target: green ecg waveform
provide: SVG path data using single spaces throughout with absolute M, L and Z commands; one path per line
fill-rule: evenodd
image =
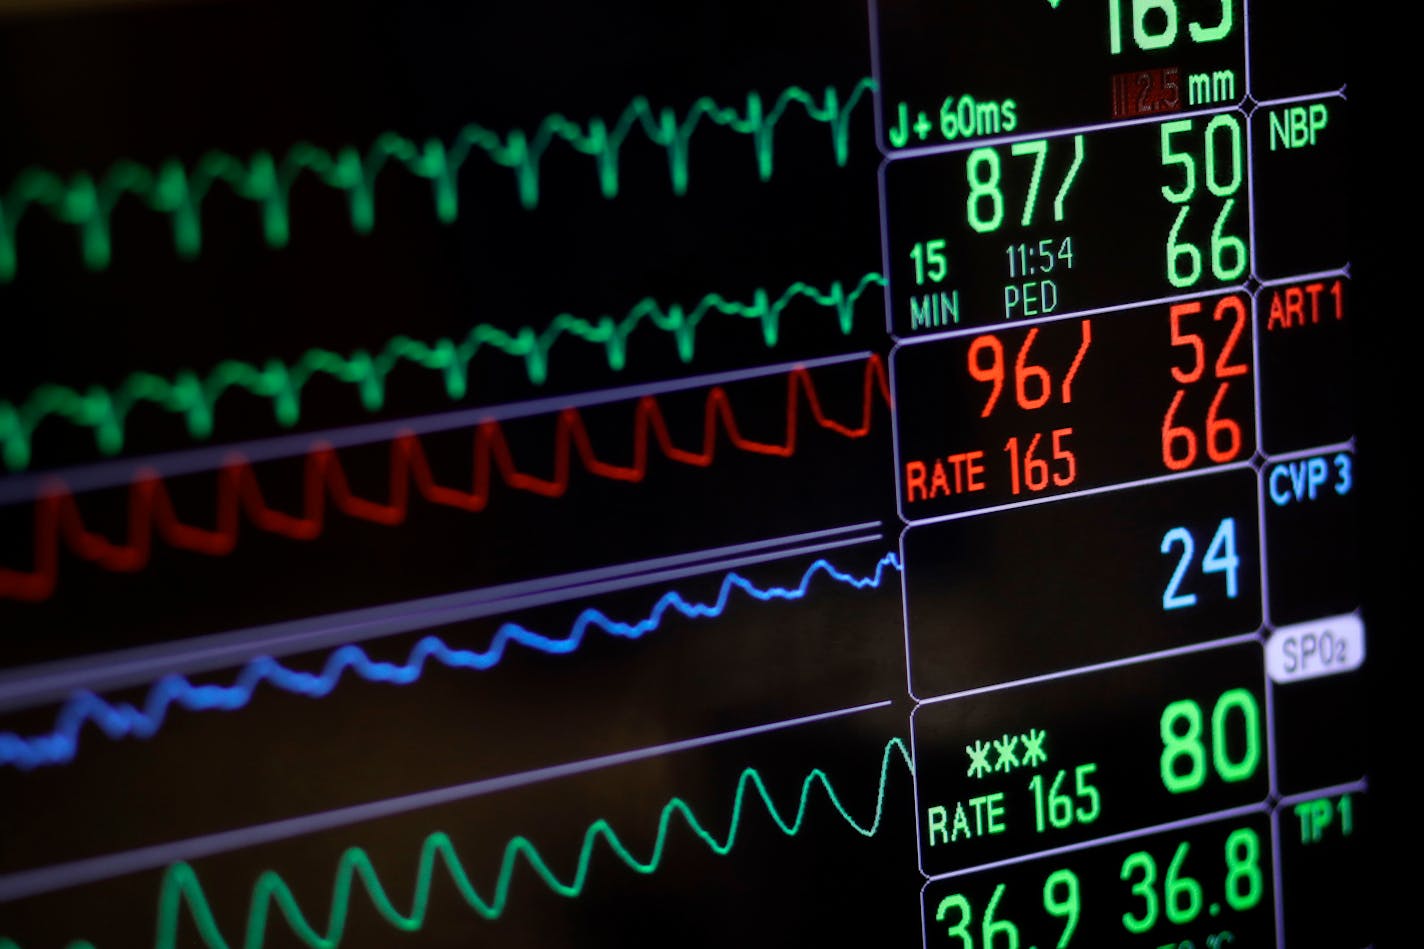
M 374 413 L 385 405 L 387 378 L 403 362 L 441 375 L 449 399 L 459 401 L 467 394 L 471 362 L 485 346 L 523 360 L 529 379 L 538 385 L 546 380 L 550 353 L 556 342 L 567 335 L 604 348 L 609 368 L 620 371 L 626 366 L 628 337 L 644 323 L 674 337 L 678 358 L 685 364 L 693 360 L 697 330 L 709 312 L 759 321 L 767 348 L 779 343 L 782 311 L 801 298 L 835 312 L 843 336 L 852 331 L 857 302 L 868 289 L 885 285 L 880 273 L 867 273 L 849 291 L 837 280 L 824 291 L 798 281 L 774 298 L 764 288 L 755 291 L 750 302 L 734 301 L 714 292 L 704 296 L 690 308 L 643 298 L 620 319 L 607 316 L 592 320 L 560 313 L 540 332 L 527 325 L 513 332 L 479 323 L 461 339 L 443 338 L 428 342 L 397 335 L 374 355 L 362 349 L 342 354 L 314 347 L 289 364 L 274 359 L 260 365 L 236 360 L 223 361 L 203 376 L 187 370 L 168 377 L 146 372 L 133 373 L 112 390 L 96 386 L 82 390 L 55 384 L 40 386 L 18 405 L 0 399 L 0 454 L 9 470 L 26 469 L 32 461 L 34 432 L 46 419 L 59 418 L 78 428 L 92 429 L 98 451 L 111 456 L 123 450 L 130 413 L 142 403 L 182 417 L 190 436 L 203 441 L 212 435 L 217 401 L 229 390 L 240 389 L 271 403 L 277 423 L 290 428 L 300 420 L 302 391 L 316 377 L 323 376 L 357 388 L 362 407 Z
M 348 848 L 338 860 L 325 932 L 319 932 L 303 912 L 286 881 L 276 871 L 264 871 L 254 885 L 241 946 L 245 949 L 264 947 L 269 916 L 274 905 L 293 934 L 310 949 L 336 949 L 344 937 L 353 889 L 358 880 L 378 913 L 391 927 L 404 932 L 420 932 L 427 918 L 437 859 L 470 909 L 489 921 L 501 917 L 507 907 L 512 877 L 519 862 L 523 860 L 551 891 L 568 898 L 577 898 L 585 888 L 596 845 L 601 838 L 616 857 L 636 873 L 649 876 L 661 866 L 675 815 L 717 856 L 733 850 L 742 821 L 749 788 L 754 790 L 777 827 L 787 836 L 797 836 L 804 823 L 812 790 L 819 784 L 841 819 L 866 838 L 875 835 L 881 826 L 890 765 L 898 757 L 912 773 L 914 767 L 904 741 L 892 737 L 883 750 L 874 816 L 868 824 L 857 821 L 846 809 L 823 770 L 814 768 L 803 780 L 794 816 L 789 821 L 775 805 L 757 769 L 748 766 L 740 775 L 725 840 L 708 830 L 684 800 L 674 797 L 663 807 L 651 853 L 645 860 L 628 850 L 607 820 L 597 819 L 586 829 L 573 874 L 566 880 L 561 878 L 531 841 L 521 835 L 507 842 L 491 896 L 486 898 L 475 888 L 450 838 L 442 832 L 431 833 L 422 844 L 410 910 L 403 913 L 392 901 L 367 853 L 359 847 Z M 229 949 L 233 946 L 221 932 L 196 871 L 184 861 L 168 867 L 160 887 L 155 949 L 175 949 L 184 908 L 208 949 Z M 65 949 L 96 949 L 93 942 L 73 939 Z M 14 940 L 0 937 L 0 949 L 22 949 Z
M 620 188 L 620 150 L 635 130 L 666 151 L 674 194 L 683 195 L 688 186 L 690 137 L 703 120 L 752 139 L 759 178 L 769 180 L 773 170 L 773 131 L 794 103 L 812 120 L 829 126 L 835 160 L 843 167 L 849 152 L 849 117 L 875 81 L 864 77 L 844 98 L 830 86 L 819 97 L 800 87 L 786 88 L 769 106 L 758 92 L 747 94 L 745 109 L 721 105 L 709 97 L 698 98 L 681 116 L 672 108 L 655 109 L 646 97 L 634 98 L 613 123 L 596 116 L 583 125 L 560 114 L 548 115 L 532 133 L 518 128 L 502 134 L 474 123 L 464 126 L 447 142 L 435 137 L 419 142 L 391 131 L 378 136 L 363 152 L 352 145 L 332 151 L 304 141 L 293 145 L 279 158 L 267 150 L 256 151 L 246 160 L 220 149 L 208 152 L 190 165 L 174 158 L 152 167 L 128 159 L 117 161 L 98 177 L 83 171 L 66 178 L 46 168 L 22 170 L 0 201 L 0 282 L 12 281 L 18 267 L 17 230 L 28 209 L 39 207 L 78 232 L 83 262 L 92 270 L 107 268 L 112 258 L 112 216 L 123 196 L 132 195 L 153 211 L 169 217 L 178 256 L 191 259 L 202 249 L 202 202 L 220 181 L 238 198 L 260 206 L 263 239 L 274 249 L 287 245 L 291 233 L 290 192 L 302 174 L 346 196 L 352 228 L 363 235 L 374 227 L 376 180 L 384 168 L 393 164 L 432 184 L 436 218 L 448 224 L 459 214 L 459 173 L 472 154 L 482 152 L 496 165 L 513 170 L 521 204 L 532 209 L 540 202 L 542 156 L 558 140 L 593 159 L 602 195 L 615 198 Z

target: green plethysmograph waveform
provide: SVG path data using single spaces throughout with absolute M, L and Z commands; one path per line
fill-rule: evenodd
M 788 837 L 796 837 L 804 826 L 813 791 L 819 787 L 837 814 L 856 832 L 868 838 L 879 832 L 884 817 L 886 789 L 892 764 L 898 760 L 913 772 L 911 757 L 902 739 L 892 738 L 883 749 L 875 809 L 868 821 L 859 820 L 846 809 L 825 771 L 814 769 L 803 778 L 796 807 L 789 817 L 777 806 L 757 769 L 749 767 L 741 771 L 725 835 L 718 837 L 682 798 L 673 798 L 662 808 L 653 845 L 645 858 L 630 851 L 607 820 L 595 820 L 586 830 L 572 871 L 556 869 L 528 837 L 514 837 L 506 843 L 494 883 L 485 895 L 475 886 L 451 838 L 439 831 L 426 837 L 420 850 L 416 880 L 408 909 L 401 909 L 386 890 L 367 852 L 355 846 L 345 851 L 338 861 L 324 928 L 312 922 L 283 877 L 271 870 L 262 873 L 253 887 L 241 940 L 233 943 L 220 928 L 196 870 L 187 863 L 174 863 L 162 875 L 154 949 L 177 949 L 181 925 L 191 925 L 207 949 L 263 949 L 275 910 L 292 934 L 311 949 L 338 949 L 344 938 L 357 882 L 382 920 L 400 932 L 420 932 L 426 924 L 437 866 L 442 869 L 469 910 L 490 921 L 505 913 L 516 868 L 522 863 L 553 893 L 574 899 L 584 892 L 595 851 L 601 841 L 614 856 L 636 874 L 649 875 L 660 869 L 676 818 L 714 854 L 727 855 L 735 846 L 750 797 L 759 800 L 778 829 Z M 96 949 L 96 942 L 76 938 L 65 949 Z M 0 949 L 22 949 L 14 940 L 0 936 Z
M 744 106 L 729 106 L 703 96 L 684 111 L 654 107 L 646 97 L 635 97 L 612 122 L 596 116 L 583 123 L 553 113 L 531 131 L 517 128 L 504 133 L 469 123 L 448 139 L 432 138 L 420 142 L 394 132 L 383 133 L 363 150 L 352 145 L 333 150 L 306 142 L 295 143 L 280 156 L 262 149 L 245 158 L 214 149 L 189 164 L 174 158 L 153 166 L 122 159 L 98 175 L 82 171 L 67 177 L 42 167 L 21 171 L 0 199 L 0 283 L 14 279 L 20 260 L 16 232 L 30 209 L 40 209 L 77 232 L 82 260 L 91 270 L 108 268 L 113 254 L 112 221 L 116 207 L 127 196 L 170 221 L 175 251 L 190 259 L 201 251 L 203 203 L 217 184 L 260 209 L 261 234 L 269 247 L 285 247 L 291 234 L 290 194 L 302 176 L 345 195 L 352 229 L 364 235 L 374 228 L 376 179 L 391 166 L 431 183 L 435 217 L 450 223 L 460 214 L 459 177 L 470 156 L 483 153 L 494 165 L 513 171 L 520 204 L 531 209 L 540 203 L 542 159 L 558 141 L 593 161 L 601 194 L 612 199 L 620 190 L 620 150 L 636 131 L 666 152 L 673 193 L 681 195 L 688 190 L 691 136 L 705 122 L 751 139 L 759 178 L 769 180 L 773 171 L 775 128 L 794 106 L 810 120 L 829 127 L 834 161 L 843 166 L 849 154 L 849 117 L 875 84 L 865 77 L 844 95 L 833 86 L 819 94 L 791 86 L 769 101 L 756 92 L 748 93 Z
M 439 374 L 449 399 L 459 402 L 468 392 L 471 362 L 485 347 L 522 360 L 529 379 L 537 385 L 546 381 L 551 349 L 565 335 L 602 348 L 609 368 L 618 371 L 626 367 L 628 338 L 644 324 L 673 337 L 678 358 L 685 365 L 693 360 L 698 329 L 709 313 L 759 322 L 766 347 L 779 344 L 783 311 L 800 300 L 834 312 L 842 336 L 853 329 L 856 304 L 869 289 L 885 285 L 880 273 L 867 273 L 848 288 L 836 280 L 823 290 L 798 280 L 775 297 L 762 288 L 752 292 L 750 301 L 739 301 L 711 292 L 689 307 L 643 298 L 620 318 L 605 315 L 593 320 L 565 313 L 557 316 L 540 331 L 528 325 L 510 332 L 488 324 L 478 324 L 462 337 L 421 341 L 403 335 L 391 338 L 377 353 L 360 350 L 344 353 L 312 348 L 290 363 L 274 359 L 261 364 L 228 359 L 202 375 L 187 370 L 168 376 L 145 372 L 133 373 L 112 389 L 95 386 L 82 389 L 53 384 L 41 385 L 19 404 L 0 399 L 0 456 L 9 470 L 23 470 L 32 463 L 34 431 L 48 418 L 92 431 L 98 451 L 111 457 L 124 449 L 130 413 L 144 403 L 182 418 L 189 436 L 202 441 L 212 437 L 216 404 L 229 390 L 240 390 L 270 402 L 277 423 L 288 428 L 300 422 L 303 390 L 319 376 L 354 387 L 365 411 L 378 412 L 385 404 L 388 377 L 402 364 Z

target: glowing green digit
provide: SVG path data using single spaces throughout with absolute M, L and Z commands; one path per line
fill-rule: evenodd
M 1035 159 L 1029 187 L 1022 212 L 1021 223 L 1025 227 L 1030 226 L 1046 155 L 1047 147 L 1046 139 L 1024 142 L 1016 142 L 1011 147 L 1011 154 L 1015 156 L 1032 154 Z
M 1045 829 L 1045 816 L 1043 788 L 1043 777 L 1039 774 L 1035 774 L 1029 783 L 1029 787 L 1033 791 L 1035 807 L 1035 827 L 1037 832 L 1042 833 Z
M 1004 884 L 998 884 L 985 910 L 982 925 L 982 937 L 984 949 L 995 949 L 997 937 L 1003 935 L 1005 944 L 1004 949 L 1019 949 L 1019 935 L 1016 925 L 1007 919 L 999 920 L 994 919 L 997 908 L 1006 888 Z
M 1200 250 L 1194 245 L 1186 241 L 1178 242 L 1178 235 L 1190 209 L 1188 205 L 1183 205 L 1180 209 L 1173 225 L 1169 232 L 1166 249 L 1167 255 L 1167 274 L 1169 281 L 1175 288 L 1188 288 L 1200 279 L 1202 263 Z M 1177 262 L 1183 257 L 1187 258 L 1189 266 L 1185 276 L 1181 272 Z
M 1174 191 L 1167 185 L 1162 185 L 1161 192 L 1170 203 L 1187 203 L 1195 193 L 1196 183 L 1196 167 L 1194 158 L 1185 151 L 1175 151 L 1170 138 L 1177 133 L 1191 131 L 1192 120 L 1184 119 L 1164 123 L 1160 128 L 1160 139 L 1161 161 L 1163 166 L 1181 165 L 1183 169 L 1184 183 L 1180 191 Z
M 1241 911 L 1247 910 L 1257 905 L 1262 897 L 1263 889 L 1262 873 L 1259 867 L 1259 840 L 1257 834 L 1249 828 L 1241 828 L 1231 833 L 1226 841 L 1225 852 L 1228 869 L 1225 889 L 1227 902 L 1234 910 Z M 1244 892 L 1242 886 L 1244 880 Z
M 999 229 L 1003 219 L 1004 201 L 998 186 L 1000 179 L 1000 159 L 994 149 L 985 147 L 972 150 L 966 163 L 966 175 L 970 189 L 966 203 L 968 222 L 979 233 L 988 233 Z M 981 200 L 986 198 L 990 201 L 991 213 L 987 220 L 979 214 Z M 980 170 L 987 166 L 987 178 Z
M 942 899 L 938 905 L 935 918 L 937 922 L 944 922 L 946 916 L 950 909 L 958 909 L 959 913 L 958 921 L 946 931 L 950 937 L 959 937 L 963 949 L 973 949 L 974 943 L 968 932 L 968 927 L 971 920 L 971 911 L 967 898 L 962 894 L 956 893 Z
M 1064 220 L 1064 203 L 1069 190 L 1083 161 L 1084 153 L 1083 136 L 1079 134 L 1074 136 L 1074 159 L 1055 198 L 1054 205 L 1054 221 L 1060 221 Z M 1071 252 L 1070 254 L 1070 267 L 1071 265 Z
M 1081 913 L 1081 902 L 1078 878 L 1071 870 L 1066 868 L 1055 871 L 1046 878 L 1043 890 L 1043 902 L 1045 910 L 1051 915 L 1066 920 L 1062 933 L 1057 943 L 1057 949 L 1066 949 L 1075 930 Z M 1066 891 L 1061 898 L 1057 895 L 1060 890 Z
M 1158 898 L 1153 888 L 1156 878 L 1155 860 L 1145 851 L 1139 851 L 1131 854 L 1126 858 L 1121 868 L 1120 879 L 1128 882 L 1133 870 L 1141 868 L 1143 879 L 1132 887 L 1131 892 L 1141 897 L 1144 902 L 1143 914 L 1140 918 L 1127 913 L 1122 914 L 1123 925 L 1131 933 L 1140 934 L 1150 930 L 1156 923 L 1159 913 Z
M 952 141 L 958 137 L 960 132 L 960 127 L 954 105 L 954 96 L 949 96 L 943 100 L 940 111 L 940 127 L 942 136 L 948 141 Z M 973 134 L 972 129 L 968 131 L 969 136 Z
M 1228 198 L 1224 203 L 1213 227 L 1211 238 L 1211 263 L 1213 274 L 1220 280 L 1229 280 L 1234 279 L 1243 273 L 1247 264 L 1247 255 L 1245 243 L 1240 237 L 1222 234 L 1225 222 L 1234 205 L 1234 198 Z M 1235 262 L 1229 265 L 1224 261 L 1228 250 Z
M 1206 184 L 1211 193 L 1217 197 L 1225 198 L 1234 195 L 1241 185 L 1243 172 L 1241 148 L 1241 131 L 1239 122 L 1235 114 L 1227 113 L 1215 117 L 1207 125 L 1205 135 L 1205 144 Z M 1216 140 L 1216 132 L 1224 128 L 1230 132 L 1230 159 L 1231 177 L 1226 184 L 1217 183 Z M 1166 131 L 1163 135 L 1165 163 Z
M 1221 40 L 1230 33 L 1233 25 L 1233 13 L 1232 6 L 1233 0 L 1220 0 L 1221 10 L 1221 18 L 1216 26 L 1207 28 L 1194 21 L 1189 24 L 1189 34 L 1194 42 L 1201 43 Z
M 1095 787 L 1087 783 L 1086 778 L 1097 771 L 1097 765 L 1091 763 L 1078 766 L 1075 770 L 1076 795 L 1081 799 L 1087 799 L 1090 803 L 1089 808 L 1078 807 L 1075 812 L 1079 822 L 1085 824 L 1094 822 L 1100 814 L 1101 797 L 1099 793 Z
M 1222 780 L 1230 783 L 1249 779 L 1256 771 L 1261 757 L 1259 717 L 1259 710 L 1253 694 L 1244 688 L 1235 688 L 1222 693 L 1213 709 L 1211 722 L 1213 766 Z M 1235 762 L 1230 759 L 1225 732 L 1227 717 L 1233 710 L 1239 712 L 1242 718 L 1245 745 L 1241 759 Z
M 1164 787 L 1171 793 L 1176 794 L 1197 790 L 1204 783 L 1206 771 L 1206 755 L 1200 739 L 1202 730 L 1202 712 L 1200 706 L 1192 700 L 1180 700 L 1171 703 L 1164 709 L 1159 722 L 1159 733 L 1164 746 L 1160 759 L 1160 772 Z M 1177 761 L 1184 757 L 1188 760 L 1188 770 L 1181 774 Z M 1186 731 L 1178 734 L 1177 721 L 1186 721 Z
M 1169 922 L 1179 925 L 1189 923 L 1200 913 L 1203 902 L 1203 890 L 1196 880 L 1181 873 L 1181 868 L 1189 851 L 1189 844 L 1184 841 L 1179 845 L 1168 868 L 1164 884 L 1166 915 Z
M 1072 800 L 1068 795 L 1059 793 L 1059 789 L 1066 777 L 1066 770 L 1059 770 L 1057 775 L 1049 790 L 1048 799 L 1049 806 L 1048 811 L 1049 820 L 1053 827 L 1060 829 L 1068 828 L 1073 823 L 1073 813 Z
M 1133 36 L 1139 48 L 1145 51 L 1163 48 L 1172 44 L 1176 40 L 1178 19 L 1175 0 L 1133 0 Z M 1148 31 L 1147 24 L 1148 14 L 1152 9 L 1160 10 L 1165 18 L 1161 31 L 1155 34 Z

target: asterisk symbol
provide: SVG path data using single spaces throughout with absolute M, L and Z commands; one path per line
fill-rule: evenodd
M 1046 753 L 1042 747 L 1046 736 L 1044 730 L 1031 728 L 1021 736 L 1023 744 L 1022 761 L 1023 765 L 1027 767 L 1046 762 Z
M 1014 751 L 1019 739 L 1017 735 L 1007 735 L 993 741 L 994 748 L 998 753 L 995 770 L 1009 771 L 1020 764 Z
M 992 770 L 988 757 L 991 747 L 988 743 L 981 741 L 976 741 L 974 746 L 964 746 L 970 759 L 970 763 L 967 774 L 971 777 L 982 777 Z

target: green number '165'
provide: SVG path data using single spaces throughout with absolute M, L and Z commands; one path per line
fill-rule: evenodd
M 1177 38 L 1179 18 L 1176 0 L 1131 0 L 1132 35 L 1136 46 L 1144 52 L 1171 46 Z M 1233 26 L 1233 0 L 1220 0 L 1221 16 L 1215 25 L 1207 26 L 1194 21 L 1188 24 L 1188 31 L 1193 42 L 1200 43 L 1219 41 L 1229 34 Z M 1122 0 L 1109 0 L 1109 18 L 1110 48 L 1112 55 L 1123 52 Z M 1155 25 L 1149 22 L 1149 15 L 1156 10 L 1160 15 L 1155 18 Z

